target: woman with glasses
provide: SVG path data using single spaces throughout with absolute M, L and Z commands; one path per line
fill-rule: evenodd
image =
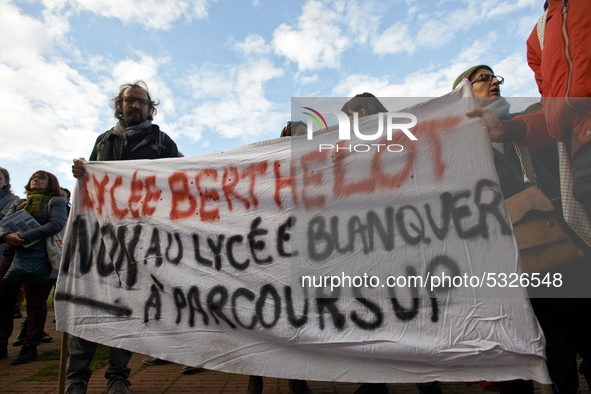
M 591 316 L 588 312 L 591 308 L 591 301 L 587 298 L 539 298 L 529 289 L 531 303 L 546 339 L 546 354 L 548 370 L 553 383 L 553 392 L 573 394 L 577 393 L 579 381 L 577 371 L 577 353 L 586 358 L 591 354 L 591 342 L 588 332 L 591 325 Z M 558 156 L 556 144 L 537 148 L 519 148 L 520 152 L 529 152 L 535 173 L 532 177 L 528 173 L 528 178 L 535 179 L 538 186 L 549 198 L 555 206 L 555 211 L 560 222 L 563 224 L 558 169 Z M 464 77 L 471 81 L 474 92 L 480 107 L 488 109 L 499 119 L 508 119 L 512 117 L 509 113 L 509 105 L 499 102 L 500 92 L 497 93 L 498 86 L 504 82 L 502 77 L 492 75 L 492 69 L 486 66 L 475 66 L 465 72 L 455 80 L 454 89 Z M 588 257 L 591 253 L 591 249 L 564 223 L 563 229 L 578 247 L 586 253 L 585 257 L 559 269 L 562 274 L 584 276 L 588 271 Z M 527 109 L 524 113 L 537 112 L 542 108 L 539 102 Z M 501 187 L 506 179 L 497 168 Z M 583 368 L 584 360 L 581 364 L 581 373 L 585 372 Z M 495 152 L 495 165 L 497 165 L 497 152 Z M 514 146 L 506 143 L 499 145 Z M 587 371 L 584 376 L 589 380 Z M 501 111 L 498 109 L 507 107 Z
M 531 162 L 527 148 L 518 149 L 512 144 L 492 143 L 495 166 L 504 198 L 506 199 L 524 190 L 526 181 L 533 182 L 535 177 L 531 175 L 532 180 L 526 175 L 531 172 Z M 465 78 L 470 82 L 479 107 L 488 109 L 500 119 L 507 119 L 513 117 L 510 113 L 510 103 L 505 99 L 501 97 L 500 85 L 504 83 L 504 78 L 495 74 L 491 67 L 484 65 L 478 65 L 470 68 L 458 76 L 454 82 L 453 89 Z M 481 386 L 486 389 L 491 389 L 505 393 L 533 393 L 533 385 L 532 381 L 514 380 L 503 382 L 480 382 Z M 526 172 L 526 167 L 530 169 Z
M 51 268 L 47 254 L 46 239 L 62 230 L 66 222 L 67 214 L 65 199 L 60 198 L 60 187 L 57 178 L 51 173 L 44 171 L 37 171 L 31 177 L 26 187 L 27 198 L 19 200 L 12 204 L 6 216 L 9 217 L 19 211 L 24 210 L 37 221 L 40 226 L 23 232 L 13 233 L 4 230 L 0 232 L 0 241 L 6 244 L 0 267 L 0 326 L 0 358 L 6 358 L 8 339 L 12 335 L 14 307 L 19 289 L 23 283 L 27 302 L 27 315 L 29 322 L 25 339 L 19 355 L 12 361 L 12 365 L 28 363 L 37 357 L 37 347 L 41 342 L 47 313 L 46 290 Z
M 523 190 L 526 182 L 534 184 L 535 182 L 528 149 L 518 149 L 511 143 L 492 143 L 494 155 L 495 166 L 504 198 L 506 199 Z M 501 96 L 500 87 L 504 82 L 504 78 L 494 74 L 492 68 L 486 65 L 478 65 L 470 68 L 458 76 L 454 82 L 453 89 L 464 79 L 470 81 L 479 107 L 489 109 L 498 119 L 506 119 L 511 118 L 509 102 Z
M 577 393 L 578 385 L 577 362 L 577 353 L 584 357 L 591 355 L 591 341 L 587 332 L 591 324 L 591 316 L 588 312 L 591 306 L 590 300 L 586 298 L 536 298 L 530 288 L 530 301 L 546 338 L 546 354 L 548 370 L 553 383 L 554 392 L 573 394 Z M 553 201 L 558 218 L 562 223 L 558 169 L 558 155 L 556 145 L 534 148 L 519 148 L 519 152 L 529 152 L 535 172 L 534 176 L 540 189 Z M 480 65 L 468 76 L 463 74 L 454 82 L 454 87 L 461 81 L 461 77 L 467 77 L 472 83 L 474 92 L 481 108 L 489 109 L 499 119 L 510 119 L 508 104 L 506 111 L 496 112 L 498 105 L 494 100 L 486 106 L 481 105 L 482 98 L 490 100 L 494 96 L 495 90 L 503 81 L 502 77 L 485 76 L 481 78 L 479 74 L 493 74 L 492 69 L 483 69 Z M 568 226 L 564 225 L 563 228 L 580 249 L 585 251 L 586 257 L 559 269 L 562 275 L 585 275 L 591 250 Z M 497 169 L 501 186 L 506 179 Z M 539 106 L 525 113 L 540 111 Z M 483 79 L 489 79 L 488 86 L 484 86 Z M 497 164 L 497 155 L 495 151 L 495 164 Z M 504 146 L 514 146 L 505 142 Z

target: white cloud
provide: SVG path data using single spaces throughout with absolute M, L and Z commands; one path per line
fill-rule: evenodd
M 311 75 L 305 75 L 299 76 L 298 81 L 305 85 L 306 84 L 310 84 L 315 83 L 319 81 L 319 77 L 318 74 L 313 74 Z
M 423 68 L 405 76 L 402 82 L 392 81 L 388 76 L 378 77 L 362 74 L 349 75 L 339 82 L 333 90 L 333 94 L 340 96 L 350 97 L 358 93 L 367 91 L 381 97 L 434 97 L 442 95 L 450 91 L 454 80 L 467 69 L 478 64 L 488 64 L 499 74 L 509 78 L 507 82 L 511 81 L 511 87 L 505 84 L 503 91 L 510 95 L 521 94 L 532 94 L 532 85 L 533 77 L 525 58 L 525 53 L 514 53 L 501 59 L 497 56 L 490 55 L 488 49 L 496 41 L 496 33 L 492 32 L 479 39 L 474 40 L 469 47 L 465 48 L 457 56 L 446 63 Z
M 273 138 L 271 131 L 275 131 L 278 125 L 283 124 L 290 113 L 278 110 L 277 105 L 269 101 L 265 96 L 265 85 L 269 80 L 283 76 L 283 70 L 276 68 L 265 58 L 222 70 L 203 70 L 191 75 L 188 79 L 194 93 L 193 110 L 188 114 L 183 116 L 174 124 L 174 128 L 181 134 L 193 141 L 197 141 L 203 137 L 207 139 L 214 139 L 215 135 L 202 135 L 203 131 L 207 130 L 227 138 L 239 138 L 245 140 L 254 137 L 260 139 Z
M 539 97 L 539 94 L 536 90 L 532 91 L 532 86 L 531 82 L 534 80 L 534 76 L 533 72 L 528 65 L 526 60 L 525 53 L 514 53 L 505 58 L 500 61 L 495 63 L 493 68 L 496 74 L 502 75 L 505 79 L 504 83 L 501 87 L 502 96 Z
M 376 34 L 382 14 L 387 8 L 383 2 L 367 0 L 351 0 L 347 1 L 329 0 L 310 0 L 302 7 L 302 13 L 293 24 L 284 23 L 277 27 L 273 34 L 272 43 L 275 53 L 297 63 L 299 71 L 305 71 L 339 67 L 344 51 L 355 44 L 364 45 Z
M 372 43 L 373 52 L 379 55 L 402 53 L 402 52 L 413 53 L 416 48 L 416 44 L 410 34 L 408 26 L 402 23 L 397 23 L 387 29 L 381 34 L 373 38 Z
M 387 90 L 390 85 L 389 81 L 385 78 L 372 77 L 372 76 L 360 74 L 354 74 L 348 76 L 337 85 L 333 90 L 333 95 L 341 97 L 351 97 L 359 93 L 365 92 L 369 92 L 377 96 L 383 96 L 383 93 Z
M 190 85 L 193 98 L 199 100 L 208 98 L 213 99 L 221 99 L 232 92 L 232 76 L 227 74 L 233 74 L 233 71 L 223 72 L 217 70 L 203 69 L 187 77 L 187 81 Z
M 345 8 L 345 14 L 344 19 L 347 25 L 347 31 L 351 39 L 360 44 L 365 44 L 376 32 L 380 22 L 380 16 L 383 12 L 385 8 L 384 2 L 375 2 L 367 0 L 355 0 L 353 1 L 347 1 Z
M 536 8 L 536 7 L 540 10 L 540 14 L 542 13 L 543 3 L 539 1 L 535 0 L 520 0 L 516 2 L 513 0 L 508 0 L 500 1 L 490 1 L 482 2 L 482 12 L 486 17 L 491 18 L 504 15 L 511 14 L 523 8 Z
M 3 156 L 16 160 L 28 160 L 45 156 L 60 156 L 73 157 L 89 150 L 89 139 L 93 140 L 96 136 L 93 131 L 100 127 L 100 116 L 108 106 L 108 98 L 94 85 L 79 75 L 63 62 L 54 63 L 38 63 L 31 67 L 13 69 L 3 66 L 0 71 L 0 83 L 3 91 L 0 97 L 0 116 L 3 120 L 1 133 Z
M 61 9 L 58 13 L 57 10 L 46 8 L 42 13 L 44 21 L 45 28 L 49 34 L 57 39 L 63 38 L 70 30 L 69 18 L 73 12 Z
M 318 1 L 311 0 L 304 5 L 302 14 L 297 18 L 297 28 L 284 23 L 277 27 L 273 34 L 272 44 L 276 54 L 283 56 L 297 64 L 300 71 L 339 67 L 340 57 L 343 51 L 351 44 L 350 40 L 343 32 L 339 25 L 343 17 L 343 10 L 332 8 Z
M 243 42 L 234 41 L 230 43 L 234 48 L 246 55 L 259 55 L 268 53 L 272 49 L 266 43 L 264 38 L 259 35 L 253 34 L 249 34 Z
M 477 2 L 468 0 L 463 0 L 464 5 L 446 14 L 443 19 L 447 21 L 454 21 L 449 27 L 457 31 L 463 30 L 489 20 L 497 20 L 505 22 L 509 16 L 529 10 L 533 12 L 539 12 L 538 16 L 542 14 L 543 10 L 543 3 L 538 0 L 490 0 Z M 509 29 L 504 25 L 504 31 Z
M 103 0 L 99 1 L 93 0 L 43 0 L 44 5 L 53 12 L 57 12 L 65 7 L 70 6 L 77 12 L 88 11 L 107 18 L 115 18 L 120 20 L 125 24 L 136 24 L 143 25 L 146 29 L 165 30 L 170 28 L 174 22 L 182 17 L 189 21 L 196 19 L 202 19 L 208 17 L 208 12 L 209 0 Z
M 361 74 L 351 75 L 347 77 L 338 84 L 333 91 L 336 96 L 351 97 L 358 93 L 369 92 L 378 97 L 436 97 L 451 91 L 451 82 L 448 83 L 445 74 L 438 72 L 431 72 L 420 71 L 406 76 L 403 81 L 398 83 L 392 82 L 386 77 L 379 78 Z
M 0 61 L 11 65 L 20 64 L 26 64 L 35 61 L 37 56 L 46 53 L 50 50 L 52 43 L 52 35 L 47 33 L 47 28 L 39 21 L 31 17 L 23 15 L 17 7 L 7 2 L 0 2 L 0 46 L 2 49 L 0 52 Z
M 465 31 L 474 25 L 483 20 L 485 16 L 481 9 L 477 8 L 483 3 L 481 2 L 467 1 L 469 2 L 464 2 L 465 6 L 462 6 L 456 9 L 451 10 L 445 14 L 446 15 L 441 18 L 448 21 L 450 29 L 457 31 Z
M 422 24 L 421 29 L 418 34 L 416 39 L 419 46 L 429 48 L 435 48 L 449 42 L 454 36 L 454 32 L 450 28 L 449 23 L 444 23 L 442 20 L 430 19 Z
M 483 63 L 481 59 L 488 51 L 488 47 L 493 44 L 496 38 L 494 33 L 490 33 L 486 36 L 481 39 L 475 39 L 472 43 L 472 45 L 461 51 L 455 58 L 452 63 L 459 63 L 462 67 L 466 69 L 474 65 Z
M 533 29 L 535 28 L 539 18 L 541 14 L 533 14 L 531 15 L 522 17 L 515 25 L 517 35 L 522 37 L 523 41 L 527 40 Z
M 0 96 L 0 107 L 2 150 L 4 159 L 19 161 L 38 160 L 49 157 L 73 157 L 88 151 L 88 140 L 96 137 L 95 131 L 100 125 L 100 116 L 108 106 L 106 98 L 97 85 L 90 82 L 67 64 L 65 60 L 55 55 L 56 30 L 31 17 L 22 15 L 16 7 L 3 2 L 0 6 L 0 19 L 9 18 L 0 23 L 0 45 L 0 85 L 2 89 Z
M 496 0 L 477 2 L 465 0 L 459 4 L 455 2 L 437 3 L 410 3 L 406 14 L 400 17 L 382 32 L 375 33 L 370 39 L 373 52 L 379 55 L 406 53 L 411 54 L 420 49 L 425 49 L 437 48 L 454 40 L 462 41 L 467 38 L 462 36 L 460 40 L 459 32 L 464 33 L 477 26 L 490 20 L 501 20 L 507 16 L 529 8 L 534 9 L 539 5 L 537 0 L 504 1 Z M 517 34 L 522 35 L 523 25 L 509 26 L 503 25 L 503 33 Z M 533 25 L 531 21 L 529 31 Z M 445 9 L 441 4 L 446 4 Z
M 158 67 L 168 61 L 167 59 L 160 59 L 137 52 L 140 58 L 138 61 L 127 59 L 120 61 L 112 67 L 113 69 L 112 73 L 113 77 L 117 83 L 123 83 L 135 80 L 136 79 L 141 79 L 145 81 L 156 78 L 158 73 Z
M 471 67 L 480 64 L 488 64 L 495 69 L 491 63 L 492 59 L 488 54 L 488 48 L 495 39 L 494 33 L 491 33 L 481 39 L 475 39 L 472 45 L 464 49 L 454 58 L 450 60 L 447 64 L 441 65 L 437 72 L 440 74 L 442 83 L 442 94 L 451 89 L 454 81 L 459 75 Z

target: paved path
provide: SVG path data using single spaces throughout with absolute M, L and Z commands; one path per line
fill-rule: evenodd
M 134 394 L 179 393 L 205 393 L 220 394 L 245 393 L 248 385 L 248 377 L 243 375 L 206 371 L 191 375 L 181 375 L 181 365 L 171 364 L 160 366 L 147 366 L 141 363 L 144 355 L 134 354 L 130 363 L 132 374 L 130 378 L 132 384 L 131 388 Z M 59 360 L 37 360 L 24 365 L 13 366 L 9 363 L 18 353 L 20 348 L 8 345 L 9 359 L 0 360 L 0 393 L 27 393 L 32 394 L 57 393 L 57 378 L 44 378 L 40 375 L 44 370 L 57 371 Z M 355 383 L 313 382 L 308 384 L 315 393 L 325 394 L 353 393 L 360 385 Z M 58 354 L 61 342 L 61 333 L 56 332 L 51 323 L 54 317 L 53 312 L 49 312 L 46 331 L 55 338 L 53 342 L 39 346 L 39 354 L 48 353 Z M 274 394 L 289 393 L 287 379 L 264 378 L 264 394 Z M 95 372 L 89 384 L 88 394 L 100 394 L 106 392 L 106 381 L 103 376 L 106 367 Z M 457 393 L 484 393 L 476 384 L 469 388 L 464 383 L 443 383 L 444 394 Z M 418 393 L 418 389 L 413 384 L 389 384 L 390 393 Z M 580 382 L 580 394 L 591 394 L 582 376 Z M 16 319 L 14 336 L 23 319 Z M 541 391 L 536 388 L 536 393 Z

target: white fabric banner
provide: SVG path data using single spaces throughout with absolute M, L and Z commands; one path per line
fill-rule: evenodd
M 337 152 L 338 131 L 316 134 L 310 142 L 304 137 L 274 140 L 237 149 L 194 157 L 172 159 L 85 163 L 86 177 L 79 179 L 65 237 L 64 254 L 55 298 L 58 329 L 82 338 L 184 364 L 227 372 L 288 378 L 358 382 L 491 381 L 520 378 L 549 383 L 544 360 L 544 337 L 518 279 L 518 253 L 494 168 L 490 143 L 481 121 L 463 116 L 476 102 L 463 87 L 447 95 L 401 111 L 415 115 L 418 123 L 411 130 L 416 142 L 398 129 L 390 142 L 385 137 L 375 142 L 363 141 L 352 131 L 350 141 L 340 141 Z M 377 129 L 378 115 L 359 120 L 359 130 L 366 134 Z

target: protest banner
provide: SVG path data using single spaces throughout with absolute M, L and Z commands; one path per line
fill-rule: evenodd
M 86 176 L 79 179 L 68 224 L 56 298 L 57 329 L 91 340 L 180 363 L 228 372 L 300 379 L 360 382 L 403 382 L 532 379 L 549 384 L 544 359 L 544 338 L 519 281 L 518 252 L 494 168 L 490 142 L 479 119 L 468 119 L 463 114 L 476 104 L 463 84 L 457 91 L 399 112 L 416 116 L 417 122 L 410 130 L 416 141 L 398 129 L 388 141 L 386 130 L 373 144 L 351 131 L 349 140 L 340 140 L 337 130 L 299 138 L 274 140 L 227 151 L 175 159 L 85 163 Z M 359 131 L 375 130 L 387 118 L 374 116 L 359 121 Z

